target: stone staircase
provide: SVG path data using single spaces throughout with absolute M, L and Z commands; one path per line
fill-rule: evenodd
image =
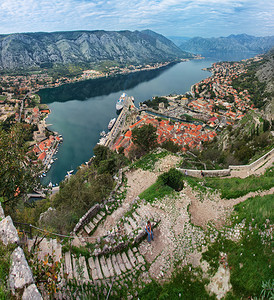
M 129 248 L 117 253 L 110 253 L 106 255 L 95 256 L 93 255 L 88 256 L 76 255 L 68 251 L 62 254 L 62 245 L 55 239 L 46 239 L 46 238 L 41 241 L 38 248 L 38 257 L 42 262 L 51 254 L 55 262 L 60 260 L 62 264 L 60 276 L 61 281 L 60 286 L 60 291 L 55 295 L 56 299 L 70 299 L 71 294 L 68 293 L 64 279 L 66 278 L 66 281 L 76 282 L 79 287 L 84 285 L 88 286 L 94 295 L 103 294 L 105 295 L 110 290 L 111 282 L 116 288 L 126 283 L 134 278 L 140 269 L 143 273 L 147 268 L 147 264 L 144 258 L 140 253 L 137 247 Z M 35 240 L 28 240 L 28 248 L 30 250 Z
M 87 258 L 83 256 L 79 256 L 79 258 L 67 251 L 64 255 L 65 258 L 64 263 L 64 273 L 67 274 L 68 279 L 75 279 L 80 284 L 89 282 L 95 285 L 101 284 L 99 283 L 110 279 L 121 280 L 130 274 L 135 274 L 139 269 L 146 270 L 146 263 L 142 255 L 141 255 L 136 247 L 132 248 L 120 253 L 98 256 L 91 256 Z
M 112 293 L 118 295 L 118 290 L 132 284 L 132 280 L 136 280 L 142 273 L 147 273 L 148 265 L 138 248 L 140 243 L 145 236 L 145 228 L 147 220 L 151 221 L 153 227 L 159 222 L 153 218 L 145 209 L 138 198 L 125 213 L 119 221 L 113 224 L 112 230 L 107 230 L 99 237 L 92 236 L 98 226 L 111 212 L 106 209 L 105 206 L 101 207 L 89 220 L 85 219 L 85 224 L 71 234 L 75 237 L 71 240 L 71 245 L 79 247 L 78 249 L 71 247 L 69 251 L 62 252 L 62 245 L 55 239 L 43 239 L 39 245 L 38 258 L 44 260 L 47 255 L 53 255 L 55 261 L 61 261 L 62 265 L 60 276 L 62 280 L 60 286 L 62 292 L 55 298 L 64 299 L 70 299 L 70 295 L 77 298 L 80 294 L 69 294 L 66 283 L 64 283 L 68 280 L 75 283 L 79 287 L 78 291 L 87 287 L 87 290 L 92 292 L 91 296 L 106 294 L 113 286 Z M 30 240 L 28 245 L 30 249 L 34 242 Z M 82 251 L 81 245 L 85 247 L 85 251 Z

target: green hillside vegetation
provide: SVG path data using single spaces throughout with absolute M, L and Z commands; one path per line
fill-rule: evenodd
M 249 112 L 242 120 L 233 126 L 227 126 L 213 141 L 203 143 L 203 151 L 192 150 L 193 155 L 186 153 L 184 156 L 184 160 L 182 164 L 182 168 L 205 169 L 221 169 L 226 168 L 230 165 L 240 165 L 249 164 L 254 161 L 254 157 L 258 158 L 273 148 L 273 137 L 271 133 L 273 126 L 270 122 L 264 119 L 253 112 Z
M 167 108 L 169 105 L 168 100 L 164 97 L 159 97 L 158 96 L 154 97 L 151 101 L 150 99 L 143 102 L 143 104 L 147 105 L 150 109 L 151 108 L 155 110 L 158 110 L 159 108 L 159 103 L 164 103 L 164 107 Z
M 232 84 L 233 87 L 239 92 L 243 91 L 244 90 L 248 90 L 250 97 L 256 108 L 260 108 L 264 106 L 266 100 L 270 95 L 266 91 L 266 82 L 260 82 L 257 76 L 256 77 L 256 72 L 259 66 L 263 65 L 263 61 L 259 61 L 261 62 L 253 62 L 250 66 L 249 64 L 247 73 L 241 75 L 237 78 L 233 79 Z
M 222 198 L 230 199 L 233 198 L 237 198 L 245 195 L 249 193 L 249 192 L 253 192 L 263 190 L 267 190 L 273 187 L 274 177 L 274 167 L 270 167 L 264 174 L 260 176 L 256 176 L 252 175 L 246 178 L 220 178 L 216 177 L 210 178 L 211 177 L 206 177 L 202 179 L 188 176 L 183 177 L 193 188 L 196 188 L 204 192 L 206 187 L 211 189 L 213 191 L 218 190 L 220 193 Z
M 115 153 L 111 151 L 106 147 L 97 145 L 94 149 L 95 156 L 89 165 L 79 169 L 75 175 L 71 176 L 69 180 L 65 180 L 60 183 L 60 190 L 51 200 L 47 199 L 43 200 L 17 208 L 14 216 L 14 220 L 25 223 L 30 223 L 33 225 L 38 225 L 53 231 L 63 233 L 69 233 L 73 228 L 81 217 L 96 203 L 100 203 L 108 197 L 115 185 L 113 177 L 121 167 L 125 166 L 128 162 L 124 156 Z M 40 213 L 48 209 L 50 206 L 54 209 L 44 220 L 38 223 Z
M 10 257 L 13 251 L 16 247 L 16 245 L 12 245 L 10 244 L 6 247 L 0 240 L 0 299 L 5 300 L 11 299 L 11 293 L 8 289 L 8 279 L 10 266 L 11 264 Z
M 259 196 L 254 198 L 250 198 L 240 204 L 236 205 L 231 227 L 243 222 L 245 223 L 243 230 L 242 238 L 237 242 L 233 242 L 220 234 L 216 242 L 209 247 L 207 252 L 203 253 L 203 257 L 210 265 L 215 273 L 219 264 L 220 252 L 225 252 L 228 256 L 228 263 L 231 273 L 231 283 L 233 288 L 233 292 L 228 299 L 238 299 L 261 296 L 261 293 L 267 294 L 272 293 L 273 297 L 273 267 L 271 264 L 273 257 L 271 243 L 271 237 L 269 230 L 273 223 L 274 213 L 273 195 L 267 195 L 263 197 Z M 272 299 L 270 297 L 260 298 L 261 299 Z M 263 288 L 266 284 L 268 291 Z

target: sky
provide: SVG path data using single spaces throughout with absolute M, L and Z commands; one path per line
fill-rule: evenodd
M 166 36 L 175 36 L 192 37 L 196 36 L 207 37 L 218 37 L 244 33 L 256 36 L 263 36 L 274 35 L 274 0 L 243 0 L 239 1 L 231 0 L 100 0 L 96 1 L 92 0 L 0 0 L 0 34 L 5 34 L 19 32 L 35 32 L 42 31 L 46 32 L 80 30 L 139 30 L 150 29 Z

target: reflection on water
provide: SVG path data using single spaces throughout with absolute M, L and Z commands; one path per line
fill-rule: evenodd
M 172 63 L 167 66 L 158 69 L 147 71 L 141 71 L 132 73 L 125 75 L 118 75 L 105 78 L 96 79 L 78 82 L 70 84 L 66 84 L 56 88 L 46 89 L 39 91 L 39 94 L 42 98 L 44 103 L 48 104 L 56 101 L 60 102 L 64 102 L 75 99 L 80 100 L 85 100 L 94 97 L 108 95 L 114 92 L 130 89 L 145 81 L 148 81 L 157 77 L 165 71 L 172 67 L 176 63 Z

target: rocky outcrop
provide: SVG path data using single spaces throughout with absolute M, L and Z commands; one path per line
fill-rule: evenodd
M 148 30 L 144 31 L 121 31 L 117 32 L 113 31 L 82 31 L 64 32 L 42 33 L 19 33 L 0 36 L 0 69 L 4 69 L 9 70 L 22 68 L 45 67 L 50 68 L 56 65 L 68 65 L 73 64 L 82 66 L 103 61 L 112 61 L 123 64 L 134 64 L 160 62 L 180 59 L 193 56 L 183 51 L 164 36 Z
M 266 84 L 265 91 L 266 91 L 268 95 L 268 99 L 266 100 L 266 104 L 264 108 L 265 116 L 268 121 L 272 121 L 274 114 L 274 48 L 272 48 L 265 56 L 264 63 L 258 67 L 256 74 L 260 82 L 265 82 Z
M 12 264 L 10 269 L 9 280 L 10 287 L 12 291 L 13 294 L 15 294 L 17 290 L 21 290 L 26 286 L 33 283 L 34 281 L 32 273 L 30 268 L 27 262 L 23 251 L 21 247 L 17 247 L 14 251 L 11 256 Z
M 28 299 L 37 300 L 42 300 L 41 294 L 40 293 L 37 288 L 35 284 L 31 284 L 31 285 L 27 287 L 24 291 L 22 298 L 22 300 L 30 300 Z
M 19 239 L 16 228 L 14 226 L 12 220 L 10 216 L 5 217 L 0 223 L 0 238 L 5 245 L 11 244 L 15 244 L 19 243 Z
M 32 272 L 29 266 L 22 248 L 18 246 L 11 254 L 11 266 L 9 272 L 8 286 L 11 290 L 12 294 L 17 298 L 21 298 L 22 292 L 23 294 L 22 299 L 33 299 L 38 300 L 42 299 L 41 295 L 34 283 L 34 280 Z M 0 203 L 0 217 L 4 219 L 0 223 L 0 239 L 6 246 L 9 244 L 19 244 L 19 237 L 16 229 L 10 216 L 5 217 L 4 212 Z

